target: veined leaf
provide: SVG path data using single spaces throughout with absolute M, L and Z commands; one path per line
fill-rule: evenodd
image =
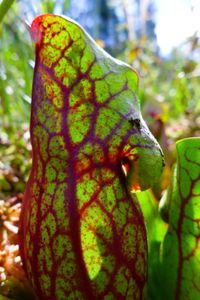
M 174 170 L 173 177 L 166 199 L 169 210 L 169 227 L 162 246 L 162 262 L 161 266 L 162 278 L 161 291 L 162 289 L 162 299 L 179 300 L 193 300 L 200 299 L 200 291 L 199 287 L 200 279 L 200 198 L 200 138 L 189 138 L 178 141 L 177 144 L 177 154 L 178 156 L 177 165 Z
M 147 242 L 144 221 L 137 198 L 129 192 L 133 190 L 146 189 L 159 179 L 163 165 L 163 157 L 160 147 L 149 131 L 141 116 L 138 98 L 138 77 L 136 72 L 128 65 L 113 58 L 98 46 L 90 36 L 73 20 L 53 15 L 41 15 L 34 20 L 31 27 L 32 36 L 36 46 L 36 60 L 33 85 L 31 121 L 30 131 L 33 150 L 33 162 L 32 169 L 25 193 L 21 222 L 21 253 L 26 271 L 40 299 L 130 299 L 143 300 L 147 275 Z

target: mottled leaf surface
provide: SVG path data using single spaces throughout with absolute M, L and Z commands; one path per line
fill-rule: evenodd
M 177 166 L 175 167 L 170 189 L 165 199 L 166 203 L 162 203 L 163 207 L 162 210 L 166 217 L 166 206 L 169 210 L 168 216 L 169 218 L 169 227 L 162 246 L 162 262 L 161 267 L 162 279 L 162 283 L 161 287 L 162 291 L 162 299 L 181 300 L 193 300 L 200 299 L 200 138 L 189 138 L 179 141 L 177 144 L 177 151 L 178 157 Z
M 113 58 L 97 46 L 84 30 L 72 20 L 53 15 L 44 15 L 36 18 L 31 25 L 32 36 L 36 46 L 36 60 L 33 85 L 31 123 L 31 139 L 33 150 L 33 162 L 31 174 L 27 185 L 21 219 L 21 254 L 27 274 L 40 299 L 136 299 L 143 299 L 147 275 L 147 243 L 145 225 L 138 201 L 129 191 L 148 188 L 159 178 L 163 164 L 163 157 L 159 146 L 142 119 L 137 95 L 138 89 L 138 76 L 131 67 Z

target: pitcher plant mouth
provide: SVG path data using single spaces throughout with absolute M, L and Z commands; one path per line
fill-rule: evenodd
M 129 190 L 134 193 L 139 191 L 143 191 L 150 188 L 155 183 L 159 180 L 162 170 L 165 165 L 164 158 L 162 151 L 159 147 L 153 151 L 153 156 L 152 153 L 152 149 L 148 149 L 141 150 L 141 148 L 135 147 L 131 155 L 122 157 L 121 162 L 123 172 L 126 178 L 126 183 Z M 153 165 L 151 162 L 152 159 Z
M 147 189 L 152 187 L 156 182 L 158 182 L 164 167 L 165 166 L 164 155 L 158 143 L 149 130 L 141 115 L 139 119 L 137 119 L 137 123 L 134 122 L 132 125 L 136 130 L 135 134 L 130 135 L 128 142 L 123 149 L 122 154 L 121 161 L 122 169 L 126 179 L 126 183 L 128 188 L 131 192 L 143 191 Z

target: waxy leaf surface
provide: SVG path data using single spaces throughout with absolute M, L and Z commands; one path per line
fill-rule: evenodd
M 31 122 L 31 139 L 33 150 L 33 166 L 26 190 L 21 219 L 21 252 L 25 269 L 39 299 L 136 299 L 143 299 L 147 273 L 147 242 L 144 221 L 137 198 L 131 195 L 131 190 L 146 189 L 159 178 L 163 164 L 163 157 L 159 146 L 143 121 L 137 97 L 138 77 L 135 71 L 127 65 L 113 58 L 101 49 L 97 45 L 81 27 L 72 20 L 53 15 L 41 15 L 34 20 L 31 27 L 32 37 L 36 45 L 36 59 L 33 86 Z
M 200 212 L 200 138 L 189 138 L 179 141 L 177 145 L 178 160 L 173 175 L 170 187 L 161 208 L 162 212 L 169 218 L 169 227 L 162 246 L 162 260 L 161 264 L 162 282 L 161 286 L 162 292 L 162 299 L 181 300 L 195 300 L 200 299 Z M 168 210 L 168 214 L 166 214 L 167 208 Z

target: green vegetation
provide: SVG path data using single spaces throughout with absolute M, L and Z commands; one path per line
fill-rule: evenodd
M 187 292 L 193 289 L 194 299 L 198 298 L 198 289 L 195 293 L 195 285 L 199 285 L 190 278 L 190 283 L 179 280 L 180 286 L 173 287 L 172 291 L 168 290 L 169 282 L 163 287 L 160 282 L 160 278 L 165 281 L 167 272 L 166 265 L 177 266 L 178 254 L 174 259 L 168 256 L 167 247 L 174 242 L 175 252 L 178 246 L 187 244 L 188 257 L 191 261 L 191 266 L 197 265 L 196 261 L 199 257 L 199 243 L 195 244 L 194 232 L 199 237 L 195 221 L 192 225 L 180 216 L 180 212 L 175 205 L 168 203 L 176 199 L 181 200 L 181 192 L 177 188 L 174 196 L 170 198 L 170 190 L 174 184 L 178 186 L 177 180 L 181 181 L 181 188 L 187 188 L 189 182 L 183 170 L 170 181 L 173 165 L 176 160 L 176 142 L 181 139 L 200 136 L 200 63 L 197 58 L 197 53 L 200 49 L 200 40 L 196 34 L 186 41 L 181 49 L 174 49 L 170 56 L 166 58 L 160 56 L 154 43 L 150 42 L 145 35 L 134 41 L 128 41 L 119 49 L 112 49 L 112 55 L 130 64 L 140 72 L 140 99 L 143 116 L 154 135 L 160 143 L 165 155 L 166 164 L 165 169 L 159 183 L 154 186 L 153 190 L 138 194 L 144 213 L 149 235 L 149 269 L 148 300 L 164 300 L 162 291 L 168 291 L 171 295 L 165 294 L 170 298 L 178 296 L 182 300 Z M 0 51 L 1 55 L 0 66 L 0 200 L 0 235 L 2 239 L 0 243 L 0 300 L 5 294 L 5 299 L 31 299 L 30 294 L 24 296 L 24 286 L 21 282 L 27 287 L 22 270 L 16 272 L 6 258 L 6 254 L 12 261 L 19 251 L 14 248 L 5 251 L 5 240 L 11 245 L 16 244 L 16 235 L 15 228 L 18 224 L 20 206 L 31 165 L 31 151 L 29 131 L 30 108 L 34 58 L 34 50 L 26 24 L 23 20 L 19 4 L 12 1 L 2 1 L 0 7 Z M 177 143 L 178 159 L 178 164 L 173 172 L 177 172 L 178 168 L 193 170 L 191 164 L 199 163 L 199 158 L 194 149 L 191 150 L 193 162 L 184 162 L 184 149 L 190 147 L 197 148 L 196 143 L 199 143 L 199 139 L 188 139 Z M 173 240 L 174 216 L 181 219 L 186 229 L 183 235 L 181 229 L 178 242 L 170 241 L 169 235 Z M 187 210 L 189 220 L 199 219 L 199 207 L 197 208 L 196 200 L 191 197 L 191 205 Z M 40 5 L 40 12 L 54 12 L 56 1 L 43 1 Z M 168 201 L 161 210 L 165 223 L 161 218 L 158 211 L 159 201 L 169 185 L 170 187 L 163 201 Z M 66 12 L 70 1 L 62 1 L 61 12 Z M 192 171 L 191 179 L 196 180 L 199 175 L 198 171 Z M 193 257 L 189 254 L 196 244 L 198 251 Z M 194 183 L 195 194 L 199 195 L 199 185 Z M 182 271 L 187 274 L 189 268 L 187 264 Z M 171 279 L 175 282 L 177 273 L 173 273 Z M 199 270 L 193 269 L 195 273 L 199 277 Z M 160 248 L 161 244 L 163 252 L 160 257 Z M 11 283 L 11 289 L 8 285 L 8 277 Z M 165 222 L 169 223 L 168 231 Z M 186 235 L 186 241 L 182 240 Z M 15 288 L 17 284 L 18 293 Z M 159 290 L 158 286 L 164 288 Z M 195 216 L 191 215 L 196 211 Z
M 170 299 L 174 300 L 178 299 L 183 300 L 188 299 L 188 294 L 190 294 L 190 299 L 194 300 L 199 298 L 200 294 L 198 286 L 198 282 L 200 274 L 200 270 L 198 262 L 200 257 L 199 237 L 200 233 L 199 223 L 200 211 L 199 203 L 200 195 L 200 138 L 188 138 L 180 140 L 176 143 L 177 157 L 177 162 L 173 169 L 170 185 L 160 201 L 159 213 L 158 208 L 158 204 L 151 191 L 146 191 L 138 194 L 139 199 L 143 210 L 147 226 L 149 247 L 149 270 L 148 293 L 147 300 L 166 300 Z

